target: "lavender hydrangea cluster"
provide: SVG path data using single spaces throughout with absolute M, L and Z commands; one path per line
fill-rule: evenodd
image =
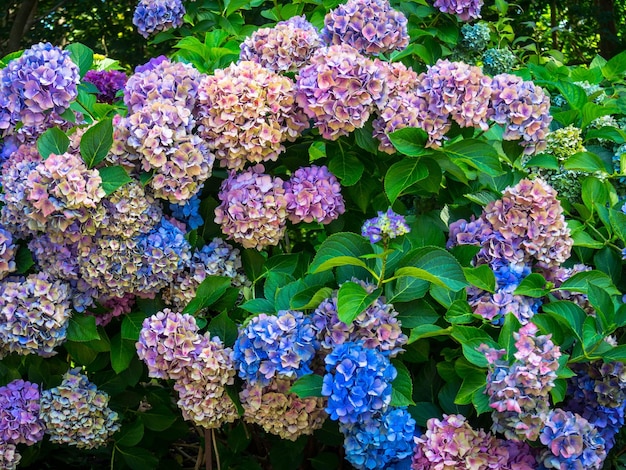
M 328 398 L 326 410 L 331 419 L 335 420 L 344 425 L 354 424 L 370 416 L 375 413 L 384 411 L 389 405 L 391 400 L 391 383 L 397 375 L 397 371 L 390 361 L 387 355 L 375 349 L 368 348 L 361 342 L 346 342 L 335 347 L 325 358 L 325 367 L 326 373 L 323 378 L 322 395 Z
M 462 415 L 444 415 L 442 420 L 435 418 L 428 419 L 426 432 L 420 437 L 415 438 L 416 447 L 411 468 L 415 470 L 437 470 L 445 468 L 484 470 L 492 469 L 507 470 L 532 470 L 536 468 L 536 461 L 529 446 L 524 443 L 516 444 L 498 439 L 481 429 L 474 430 Z
M 327 417 L 324 407 L 324 399 L 317 397 L 308 397 L 302 398 L 288 391 L 294 380 L 280 378 L 274 378 L 266 384 L 246 382 L 239 395 L 244 411 L 244 420 L 249 423 L 257 424 L 267 432 L 289 440 L 294 441 L 303 435 L 309 435 L 322 426 Z
M 207 143 L 210 150 L 214 152 L 222 167 L 241 171 L 248 162 L 257 163 L 265 161 L 275 161 L 284 148 L 284 141 L 294 141 L 309 125 L 307 118 L 296 104 L 294 83 L 288 78 L 271 71 L 253 61 L 243 61 L 223 69 L 219 69 L 202 80 L 199 86 L 198 133 Z
M 398 237 L 410 232 L 410 228 L 407 224 L 404 216 L 397 214 L 390 208 L 386 212 L 378 211 L 378 216 L 374 218 L 366 220 L 361 229 L 362 236 L 368 238 L 372 244 L 382 241 L 386 243 L 391 239 Z
M 40 408 L 40 394 L 38 385 L 21 379 L 17 379 L 0 388 L 0 441 L 4 444 L 21 444 L 32 445 L 40 441 L 44 434 L 44 425 L 39 416 Z
M 86 376 L 82 374 L 79 368 L 69 370 L 64 374 L 62 383 L 57 387 L 42 391 L 40 416 L 44 423 L 51 442 L 55 443 L 72 445 L 82 449 L 91 449 L 103 446 L 106 442 L 120 427 L 118 420 L 118 414 L 108 407 L 109 398 L 108 394 L 98 389 Z
M 17 247 L 14 241 L 13 235 L 0 224 L 0 279 L 2 279 L 12 272 L 16 270 L 15 258 Z
M 439 9 L 441 12 L 456 15 L 461 21 L 470 21 L 481 17 L 480 12 L 483 5 L 483 0 L 435 0 L 434 7 Z
M 124 72 L 117 70 L 89 70 L 83 78 L 84 81 L 93 84 L 98 89 L 97 98 L 101 102 L 112 104 L 120 99 L 118 92 L 124 89 L 128 78 Z
M 348 0 L 345 4 L 341 4 L 327 14 L 324 19 L 324 27 L 321 32 L 322 39 L 329 45 L 336 45 L 347 44 L 356 49 L 359 53 L 375 55 L 388 53 L 406 48 L 409 42 L 407 27 L 408 21 L 404 14 L 392 8 L 388 0 Z
M 548 448 L 539 457 L 541 468 L 552 469 L 582 468 L 587 469 L 601 469 L 606 457 L 605 443 L 599 432 L 584 418 L 580 415 L 557 408 L 551 411 L 546 418 L 545 425 L 541 433 L 540 440 Z
M 285 21 L 278 22 L 273 28 L 260 28 L 242 42 L 240 46 L 240 61 L 254 61 L 269 70 L 277 73 L 286 72 L 294 72 L 307 64 L 310 57 L 315 50 L 322 46 L 322 40 L 317 29 L 302 15 L 293 17 Z
M 340 424 L 340 429 L 344 436 L 344 447 L 347 459 L 357 470 L 370 470 L 386 468 L 413 455 L 413 441 L 416 429 L 416 424 L 406 408 L 394 408 L 390 407 L 374 418 L 368 416 L 362 421 L 350 424 Z
M 137 28 L 139 32 L 145 39 L 157 32 L 179 27 L 183 24 L 183 18 L 186 12 L 185 8 L 181 0 L 140 0 L 133 14 L 133 23 Z
M 35 138 L 56 121 L 64 122 L 60 115 L 69 108 L 70 104 L 77 96 L 77 86 L 80 80 L 78 67 L 71 61 L 69 52 L 47 43 L 39 43 L 26 50 L 19 58 L 9 61 L 6 67 L 0 70 L 0 136 L 16 133 L 16 127 L 20 122 L 21 128 L 19 132 Z
M 215 222 L 221 226 L 222 231 L 227 237 L 239 243 L 245 248 L 255 248 L 260 250 L 269 245 L 277 245 L 283 237 L 286 228 L 287 210 L 287 200 L 285 196 L 284 183 L 282 179 L 265 174 L 263 165 L 259 164 L 240 173 L 231 171 L 227 179 L 223 181 L 218 196 L 221 203 L 215 210 Z
M 127 294 L 122 297 L 115 297 L 107 296 L 97 299 L 98 304 L 104 309 L 104 313 L 96 313 L 89 311 L 85 312 L 88 314 L 95 315 L 96 325 L 101 326 L 106 326 L 115 318 L 130 313 L 135 303 L 136 297 L 132 294 Z
M 70 296 L 71 292 L 68 284 L 58 280 L 53 280 L 47 273 L 41 272 L 37 274 L 31 274 L 25 278 L 8 278 L 0 283 L 0 358 L 14 352 L 21 355 L 25 355 L 33 353 L 43 357 L 48 357 L 56 354 L 55 347 L 63 343 L 66 338 L 66 330 L 71 314 Z
M 309 118 L 313 120 L 320 133 L 325 139 L 336 140 L 343 135 L 347 135 L 356 129 L 364 126 L 377 104 L 385 98 L 386 91 L 384 86 L 385 72 L 371 60 L 362 55 L 348 43 L 318 49 L 312 56 L 309 64 L 299 70 L 296 81 L 296 100 Z
M 271 379 L 276 378 L 295 379 L 312 372 L 311 363 L 319 347 L 310 317 L 298 311 L 283 310 L 274 315 L 268 315 L 263 313 L 251 318 L 249 322 L 240 329 L 238 337 L 234 345 L 234 359 L 238 369 L 239 376 L 243 379 L 252 384 L 268 385 Z
M 543 90 L 530 81 L 525 81 L 519 77 L 505 73 L 494 76 L 491 85 L 492 89 L 491 104 L 494 113 L 492 119 L 497 123 L 504 126 L 503 140 L 521 140 L 520 145 L 524 146 L 524 154 L 529 155 L 543 151 L 546 146 L 546 138 L 552 118 L 550 114 L 550 98 Z
M 341 190 L 341 186 L 336 177 L 330 172 L 326 166 L 319 166 L 313 165 L 296 170 L 284 185 L 288 216 L 289 220 L 294 223 L 305 222 L 309 223 L 315 221 L 322 224 L 327 224 L 336 219 L 345 212 L 345 205 Z
M 558 360 L 561 355 L 560 348 L 551 341 L 551 335 L 537 335 L 538 329 L 534 324 L 529 323 L 513 334 L 517 351 L 513 354 L 515 359 L 511 364 L 502 358 L 506 351 L 492 349 L 482 345 L 480 349 L 486 356 L 489 363 L 486 392 L 489 396 L 489 405 L 492 409 L 493 430 L 503 433 L 509 439 L 535 441 L 541 433 L 544 421 L 549 413 L 549 392 L 553 388 L 557 376 L 556 371 L 559 366 Z

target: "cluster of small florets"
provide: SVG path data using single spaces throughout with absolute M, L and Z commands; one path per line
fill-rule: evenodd
M 104 446 L 106 442 L 119 428 L 118 415 L 108 407 L 109 395 L 102 391 L 77 369 L 68 370 L 59 386 L 41 392 L 41 409 L 40 416 L 44 423 L 51 442 L 55 443 L 73 445 L 82 449 L 90 449 Z
M 116 70 L 89 70 L 82 79 L 86 82 L 91 83 L 98 89 L 97 97 L 99 101 L 106 103 L 112 104 L 121 99 L 119 98 L 118 92 L 124 89 L 126 83 L 128 78 L 122 71 Z
M 200 186 L 197 192 L 190 198 L 184 201 L 180 201 L 180 203 L 170 203 L 169 207 L 173 217 L 180 221 L 185 223 L 190 230 L 196 229 L 203 225 L 204 221 L 200 213 L 200 199 L 198 195 L 202 190 Z
M 44 425 L 39 416 L 40 408 L 40 396 L 38 384 L 18 379 L 0 388 L 0 441 L 4 444 L 18 444 L 22 443 L 30 446 L 40 441 L 44 434 Z M 5 468 L 1 464 L 0 468 Z
M 39 270 L 47 273 L 52 277 L 69 281 L 80 279 L 79 266 L 80 257 L 85 255 L 89 250 L 93 240 L 92 237 L 85 237 L 75 242 L 71 242 L 61 243 L 51 240 L 47 234 L 39 234 L 31 239 L 27 245 Z
M 398 237 L 410 232 L 410 228 L 407 224 L 403 215 L 396 214 L 390 207 L 387 212 L 379 211 L 377 217 L 365 221 L 362 227 L 361 233 L 363 237 L 369 238 L 371 243 L 376 243 L 382 240 L 386 243 L 390 239 Z
M 322 39 L 329 45 L 336 45 L 347 44 L 356 49 L 359 53 L 375 55 L 388 53 L 406 48 L 409 42 L 407 27 L 408 21 L 404 14 L 392 8 L 387 0 L 348 0 L 345 4 L 341 4 L 327 14 L 324 20 L 324 27 L 321 32 Z
M 250 383 L 255 384 L 267 385 L 274 378 L 295 379 L 312 372 L 311 363 L 319 347 L 310 317 L 298 311 L 284 310 L 274 315 L 269 315 L 262 313 L 252 318 L 240 331 L 234 346 L 234 358 L 240 377 Z
M 302 16 L 294 16 L 288 20 L 279 22 L 272 28 L 263 28 L 259 29 L 241 43 L 240 60 L 257 62 L 262 66 L 276 73 L 287 72 L 295 72 L 306 64 L 314 51 L 323 45 L 318 30 Z
M 195 250 L 188 265 L 176 274 L 172 283 L 162 292 L 162 297 L 166 304 L 182 309 L 195 297 L 197 288 L 207 277 L 213 275 L 230 277 L 232 287 L 242 287 L 250 284 L 243 270 L 240 251 L 216 236 L 209 244 L 204 246 L 199 250 Z
M 510 73 L 515 65 L 517 58 L 511 50 L 507 48 L 490 48 L 482 54 L 483 71 L 489 75 L 496 75 L 504 73 Z
M 323 378 L 322 395 L 329 398 L 326 410 L 332 419 L 345 425 L 359 422 L 375 413 L 384 411 L 389 405 L 391 400 L 391 383 L 397 375 L 397 371 L 390 361 L 388 355 L 377 350 L 368 348 L 361 342 L 346 342 L 335 347 L 325 358 L 325 365 L 326 373 Z
M 17 247 L 14 242 L 13 235 L 0 224 L 0 279 L 4 278 L 8 274 L 16 270 L 15 257 Z
M 479 18 L 481 17 L 480 12 L 483 5 L 483 0 L 435 0 L 434 7 L 439 9 L 442 12 L 456 15 L 461 21 L 468 21 Z
M 14 444 L 0 443 L 0 468 L 7 470 L 16 470 L 21 460 L 21 456 L 17 450 L 16 446 Z
M 605 443 L 599 432 L 584 418 L 578 414 L 556 408 L 548 414 L 539 440 L 548 448 L 540 454 L 538 459 L 543 468 L 550 469 L 601 469 L 606 457 Z
M 386 468 L 412 456 L 413 450 L 413 440 L 415 436 L 416 426 L 415 421 L 408 412 L 406 408 L 393 408 L 389 407 L 374 419 L 368 416 L 362 421 L 350 424 L 340 424 L 340 429 L 344 436 L 344 447 L 347 460 L 358 470 L 370 470 Z
M 252 61 L 243 61 L 223 69 L 216 70 L 213 75 L 207 76 L 200 82 L 199 89 L 198 132 L 215 154 L 221 166 L 230 169 L 241 170 L 249 162 L 258 163 L 263 161 L 276 160 L 278 155 L 285 150 L 282 142 L 295 140 L 309 125 L 306 117 L 296 105 L 294 83 L 288 78 L 273 72 Z
M 465 23 L 461 28 L 461 32 L 462 38 L 460 44 L 462 47 L 474 53 L 480 53 L 486 49 L 490 40 L 490 29 L 487 23 L 479 22 L 472 25 Z
M 544 421 L 549 411 L 549 392 L 553 387 L 557 376 L 556 371 L 559 366 L 560 348 L 550 340 L 551 335 L 537 335 L 538 329 L 534 324 L 529 323 L 514 334 L 516 351 L 514 355 L 515 360 L 511 364 L 502 358 L 506 351 L 492 349 L 483 345 L 479 350 L 484 353 L 489 363 L 486 392 L 489 396 L 489 404 L 492 409 L 493 430 L 504 433 L 508 439 L 526 439 L 533 441 L 539 437 Z
M 416 448 L 411 469 L 416 470 L 438 470 L 446 468 L 452 468 L 462 470 L 487 470 L 491 469 L 506 470 L 532 470 L 536 468 L 536 461 L 529 446 L 525 444 L 514 444 L 498 439 L 481 429 L 475 431 L 462 415 L 444 415 L 443 420 L 432 418 L 427 421 L 427 429 L 423 436 L 415 438 Z
M 599 84 L 592 84 L 585 80 L 586 81 L 581 81 L 573 82 L 573 84 L 578 86 L 582 88 L 585 92 L 588 97 L 594 97 L 594 102 L 599 103 L 604 102 L 607 98 L 606 92 L 604 90 Z
M 299 71 L 296 83 L 296 100 L 308 117 L 312 119 L 323 137 L 330 140 L 337 140 L 340 136 L 349 134 L 356 129 L 364 126 L 374 109 L 385 97 L 385 71 L 348 44 L 319 48 L 312 56 L 309 63 Z
M 122 297 L 102 297 L 96 300 L 104 312 L 95 313 L 90 311 L 85 312 L 88 314 L 95 316 L 96 325 L 101 326 L 106 326 L 115 318 L 130 313 L 135 303 L 136 298 L 134 294 L 127 294 Z
M 524 154 L 528 155 L 543 151 L 546 145 L 546 138 L 552 118 L 550 114 L 550 98 L 543 90 L 530 81 L 525 81 L 519 77 L 505 73 L 494 76 L 491 84 L 492 88 L 491 106 L 494 113 L 491 119 L 505 127 L 503 140 L 515 140 L 522 139 L 521 144 L 524 148 Z
M 145 38 L 157 32 L 179 27 L 183 24 L 183 18 L 186 12 L 183 4 L 181 0 L 140 0 L 133 15 L 133 23 L 137 28 L 139 33 Z
M 57 120 L 63 121 L 60 115 L 69 108 L 70 103 L 77 97 L 77 86 L 80 80 L 78 67 L 71 61 L 69 52 L 47 43 L 39 43 L 26 50 L 19 58 L 10 61 L 5 68 L 0 70 L 0 136 L 13 133 L 18 123 L 22 125 L 21 131 L 35 137 L 46 129 L 48 123 Z
M 277 245 L 282 238 L 286 228 L 287 210 L 287 200 L 285 196 L 284 183 L 282 179 L 265 174 L 263 165 L 259 164 L 240 173 L 231 171 L 227 179 L 223 181 L 218 196 L 221 203 L 215 210 L 215 222 L 220 225 L 223 233 L 229 238 L 239 243 L 245 248 L 255 248 L 260 250 L 269 245 Z
M 12 352 L 22 355 L 34 353 L 47 358 L 57 353 L 53 349 L 65 341 L 66 330 L 71 313 L 70 297 L 71 293 L 69 285 L 62 281 L 49 279 L 48 274 L 42 272 L 37 274 L 32 274 L 25 278 L 8 278 L 0 283 L 0 358 Z
M 386 304 L 382 298 L 377 299 L 374 303 L 361 312 L 349 325 L 339 320 L 337 310 L 337 291 L 332 297 L 321 302 L 312 315 L 312 324 L 324 352 L 330 352 L 339 345 L 344 343 L 361 341 L 365 347 L 380 350 L 393 357 L 403 350 L 402 347 L 408 340 L 407 336 L 401 331 L 401 324 L 397 317 L 398 313 L 391 304 Z M 370 290 L 373 286 L 363 286 Z
M 546 145 L 545 152 L 554 155 L 560 162 L 577 153 L 586 151 L 581 134 L 581 129 L 571 125 L 548 133 L 546 137 Z
M 341 194 L 341 186 L 335 176 L 330 172 L 326 166 L 313 166 L 297 169 L 284 185 L 288 216 L 289 220 L 294 223 L 304 222 L 309 223 L 314 221 L 323 224 L 327 224 L 336 219 L 345 212 L 344 198 Z
M 316 397 L 301 398 L 289 391 L 293 381 L 288 379 L 274 378 L 266 385 L 258 383 L 246 383 L 239 395 L 244 411 L 244 417 L 245 421 L 261 426 L 266 432 L 294 441 L 302 435 L 309 435 L 321 427 L 327 417 L 324 407 L 324 399 Z

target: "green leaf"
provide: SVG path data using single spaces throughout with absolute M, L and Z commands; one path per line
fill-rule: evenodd
M 80 365 L 87 366 L 94 362 L 99 353 L 89 346 L 89 343 L 81 342 L 66 341 L 63 346 L 69 355 L 71 356 L 71 360 Z
M 600 288 L 595 285 L 590 283 L 588 287 L 588 297 L 589 301 L 594 308 L 599 330 L 604 336 L 611 334 L 610 328 L 614 326 L 615 308 L 612 300 L 609 294 L 605 290 Z
M 594 205 L 597 203 L 603 206 L 609 202 L 609 192 L 605 184 L 601 181 L 594 177 L 588 177 L 583 180 L 581 193 L 583 202 L 588 209 L 593 210 Z
M 411 329 L 410 335 L 407 344 L 410 344 L 420 339 L 431 337 L 449 335 L 449 330 L 445 329 L 433 324 L 423 324 Z
M 24 274 L 35 264 L 31 252 L 26 245 L 19 244 L 15 259 L 16 265 L 16 272 L 19 274 Z
M 472 323 L 475 319 L 473 312 L 467 300 L 463 299 L 457 299 L 452 302 L 449 306 L 445 314 L 445 320 L 449 323 L 453 325 L 467 324 Z
M 490 176 L 498 176 L 503 173 L 500 162 L 497 150 L 491 145 L 484 141 L 475 139 L 465 139 L 444 147 L 442 151 L 455 163 L 461 162 Z
M 605 126 L 598 129 L 588 129 L 585 134 L 586 140 L 597 139 L 602 139 L 609 140 L 617 144 L 622 144 L 626 142 L 626 132 L 618 128 L 613 127 L 609 126 Z
M 478 351 L 478 349 L 483 343 L 492 348 L 498 349 L 499 345 L 484 331 L 478 328 L 469 326 L 453 325 L 451 336 L 461 344 L 464 356 L 471 363 L 482 368 L 487 367 L 488 362 L 484 354 Z
M 113 436 L 117 445 L 132 447 L 137 445 L 142 439 L 144 435 L 144 426 L 143 422 L 139 419 L 134 421 L 134 422 L 122 425 L 121 429 Z
M 567 389 L 567 381 L 563 379 L 556 379 L 554 382 L 554 387 L 550 390 L 550 394 L 552 398 L 553 403 L 557 404 L 563 401 L 565 397 Z
M 517 332 L 520 328 L 521 324 L 515 315 L 509 312 L 505 316 L 503 325 L 498 338 L 498 344 L 507 351 L 506 359 L 512 358 L 517 349 L 515 345 L 515 340 L 513 333 Z
M 329 287 L 311 287 L 295 295 L 290 302 L 290 308 L 296 310 L 302 310 L 315 308 L 323 301 L 331 297 L 332 295 L 333 289 Z
M 581 307 L 570 301 L 557 301 L 544 304 L 542 308 L 545 313 L 549 313 L 560 323 L 568 328 L 578 339 L 582 341 L 583 325 L 585 319 L 587 315 Z
M 132 312 L 124 316 L 122 321 L 121 330 L 121 335 L 123 339 L 134 341 L 137 341 L 139 337 L 143 322 L 147 316 L 146 312 L 139 311 L 137 312 Z
M 119 188 L 128 183 L 134 181 L 129 176 L 126 170 L 121 166 L 111 166 L 109 167 L 105 167 L 98 169 L 98 171 L 102 180 L 102 187 L 106 195 L 107 196 L 115 192 Z
M 403 159 L 390 167 L 385 176 L 384 183 L 385 191 L 392 206 L 398 197 L 403 194 L 412 186 L 416 183 L 428 177 L 429 174 L 428 169 L 419 159 Z
M 92 50 L 86 46 L 80 43 L 75 43 L 68 45 L 65 49 L 70 52 L 70 59 L 78 66 L 81 79 L 91 67 L 93 63 L 93 58 L 94 54 Z
M 151 430 L 159 432 L 163 431 L 171 427 L 171 425 L 176 421 L 176 416 L 169 407 L 159 404 L 139 415 L 144 423 L 145 427 Z
M 458 392 L 454 401 L 456 404 L 463 405 L 471 404 L 476 392 L 484 389 L 486 385 L 486 372 L 478 371 L 465 377 Z
M 128 368 L 130 363 L 136 354 L 135 342 L 130 340 L 122 339 L 121 333 L 114 336 L 111 340 L 111 352 L 110 350 L 111 365 L 114 371 L 119 374 Z
M 584 89 L 581 87 L 572 83 L 566 82 L 557 82 L 557 87 L 572 109 L 579 110 L 587 103 L 588 99 Z
M 419 156 L 429 152 L 425 147 L 429 135 L 421 128 L 405 127 L 388 134 L 389 139 L 398 152 L 411 157 Z
M 392 393 L 390 406 L 396 406 L 403 407 L 415 404 L 412 398 L 413 392 L 413 385 L 410 373 L 405 364 L 397 359 L 392 359 L 391 361 L 397 372 L 397 376 L 392 383 Z
M 243 310 L 254 314 L 265 313 L 272 313 L 276 311 L 275 307 L 273 302 L 265 299 L 260 298 L 256 298 L 247 301 L 240 306 Z
M 620 108 L 604 104 L 600 105 L 592 102 L 588 102 L 583 106 L 582 111 L 582 116 L 583 116 L 581 128 L 586 129 L 593 121 L 599 117 L 612 114 L 616 114 L 620 112 Z
M 539 154 L 529 159 L 524 165 L 525 168 L 532 168 L 536 167 L 555 170 L 558 170 L 560 166 L 557 158 L 552 155 L 546 154 Z
M 626 345 L 619 345 L 602 354 L 604 361 L 615 361 L 626 362 Z
M 50 154 L 61 155 L 67 152 L 70 141 L 65 133 L 56 126 L 45 131 L 37 140 L 37 148 L 39 152 L 44 160 L 48 158 Z
M 328 237 L 320 246 L 309 268 L 309 273 L 315 273 L 321 271 L 320 267 L 326 262 L 340 256 L 349 256 L 357 258 L 365 254 L 369 254 L 373 253 L 371 244 L 363 237 L 357 234 L 349 232 L 339 232 Z
M 427 293 L 430 286 L 430 282 L 420 279 L 405 276 L 394 281 L 392 292 L 391 293 L 387 293 L 388 303 L 402 302 L 406 302 L 422 298 Z
M 323 377 L 316 374 L 307 374 L 297 379 L 291 387 L 290 386 L 289 392 L 293 393 L 301 398 L 314 397 L 322 397 L 322 392 Z
M 159 459 L 151 452 L 146 449 L 138 447 L 116 447 L 118 453 L 121 454 L 124 461 L 132 470 L 153 470 L 159 466 Z
M 87 315 L 75 314 L 69 319 L 66 335 L 67 340 L 77 342 L 86 342 L 100 339 L 100 335 L 98 333 L 95 318 L 93 315 Z
M 547 282 L 541 274 L 535 273 L 531 273 L 523 279 L 513 293 L 513 294 L 537 298 L 543 297 L 549 293 L 550 289 L 546 287 Z
M 210 306 L 218 300 L 226 291 L 231 284 L 231 278 L 226 276 L 219 276 L 211 275 L 206 277 L 196 290 L 196 295 L 185 308 L 182 313 L 185 313 L 193 315 L 199 311 Z
M 436 285 L 455 291 L 465 288 L 468 284 L 463 272 L 462 268 L 456 259 L 444 249 L 432 246 L 428 246 L 411 251 L 403 261 L 411 266 L 400 267 L 394 274 L 395 277 L 409 276 L 429 281 Z
M 623 78 L 626 71 L 626 51 L 625 51 L 611 58 L 605 65 L 600 68 L 604 77 L 611 81 L 615 81 L 619 80 Z
M 609 219 L 611 227 L 617 236 L 622 242 L 626 243 L 626 214 L 620 211 L 613 209 L 609 209 Z
M 238 334 L 237 324 L 229 317 L 227 311 L 224 311 L 210 320 L 208 330 L 212 336 L 218 336 L 222 341 L 226 347 L 230 347 L 234 344 Z
M 112 119 L 108 118 L 98 122 L 88 129 L 83 135 L 80 142 L 80 153 L 88 168 L 92 168 L 104 160 L 110 149 L 113 143 L 113 134 Z
M 320 272 L 328 270 L 338 266 L 356 266 L 368 269 L 368 267 L 364 261 L 358 258 L 351 256 L 339 256 L 332 258 L 328 259 L 322 263 L 317 266 L 315 272 Z
M 364 170 L 364 165 L 357 157 L 350 153 L 340 153 L 333 156 L 328 163 L 328 168 L 336 177 L 340 179 L 342 186 L 348 187 L 353 185 L 358 182 L 362 175 Z
M 597 240 L 593 238 L 590 234 L 585 231 L 581 228 L 572 230 L 571 235 L 573 241 L 573 245 L 577 247 L 583 247 L 587 248 L 600 249 L 604 247 L 604 243 Z
M 563 166 L 568 170 L 574 170 L 592 173 L 597 171 L 602 172 L 612 172 L 612 169 L 608 169 L 607 167 L 599 156 L 593 153 L 587 152 L 579 152 L 566 159 Z
M 465 276 L 468 282 L 474 286 L 491 293 L 495 293 L 496 280 L 492 269 L 486 263 L 473 268 L 469 267 L 464 267 L 463 270 Z
M 570 291 L 588 294 L 589 283 L 604 290 L 611 295 L 622 295 L 620 291 L 615 287 L 610 277 L 604 273 L 596 270 L 579 272 L 562 283 L 560 287 L 553 290 L 557 290 Z
M 326 146 L 325 142 L 321 141 L 314 141 L 311 145 L 308 150 L 309 158 L 309 162 L 313 162 L 318 159 L 326 157 Z
M 355 318 L 375 301 L 380 295 L 382 289 L 377 289 L 370 294 L 359 284 L 352 282 L 344 282 L 338 290 L 337 299 L 337 311 L 339 320 L 348 325 L 352 324 Z
M 296 253 L 292 254 L 281 254 L 270 257 L 265 263 L 263 267 L 264 270 L 271 273 L 273 272 L 282 273 L 289 275 L 293 274 L 298 266 L 299 260 L 299 254 Z

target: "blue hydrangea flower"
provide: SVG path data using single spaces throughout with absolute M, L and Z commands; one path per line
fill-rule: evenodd
M 382 412 L 389 404 L 391 400 L 391 383 L 397 375 L 397 371 L 386 355 L 376 350 L 367 348 L 360 342 L 348 342 L 340 345 L 325 358 L 326 370 L 323 380 L 322 395 L 328 397 L 328 404 L 326 410 L 332 419 L 344 424 L 352 424 L 364 419 L 373 413 Z
M 390 207 L 386 213 L 379 211 L 377 217 L 366 220 L 362 228 L 362 236 L 369 238 L 371 243 L 376 243 L 384 239 L 395 238 L 410 232 L 410 228 L 406 223 L 405 218 L 401 215 L 394 213 Z
M 319 346 L 310 318 L 301 312 L 288 310 L 283 310 L 274 315 L 261 314 L 251 319 L 247 325 L 240 329 L 239 335 L 234 345 L 234 359 L 241 378 L 253 384 L 260 383 L 267 386 L 272 378 L 297 378 L 312 372 L 310 365 Z
M 133 24 L 138 27 L 138 32 L 145 38 L 156 32 L 178 27 L 182 25 L 184 16 L 186 11 L 181 0 L 140 0 L 135 10 L 133 17 Z
M 199 212 L 200 206 L 200 200 L 197 193 L 182 204 L 170 204 L 170 209 L 172 213 L 172 216 L 181 221 L 185 222 L 189 229 L 193 230 L 201 226 L 205 222 Z M 197 190 L 200 192 L 202 188 L 201 187 Z

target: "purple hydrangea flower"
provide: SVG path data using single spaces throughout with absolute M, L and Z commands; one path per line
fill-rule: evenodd
M 72 445 L 82 449 L 91 449 L 103 446 L 106 442 L 120 427 L 117 414 L 108 407 L 109 397 L 107 393 L 99 390 L 96 385 L 90 382 L 86 376 L 81 374 L 80 368 L 68 370 L 64 375 L 62 383 L 57 387 L 41 392 L 41 417 L 46 427 L 46 432 L 49 436 L 52 443 Z
M 97 313 L 88 311 L 85 313 L 95 316 L 96 324 L 99 326 L 106 326 L 115 318 L 130 313 L 135 303 L 136 297 L 132 294 L 127 294 L 122 297 L 104 297 L 96 300 L 105 311 L 104 313 Z
M 124 88 L 128 78 L 122 71 L 116 70 L 89 70 L 83 78 L 85 82 L 93 83 L 98 90 L 97 97 L 99 101 L 106 103 L 112 104 L 119 100 L 118 92 Z
M 324 19 L 324 27 L 321 32 L 322 39 L 329 45 L 337 45 L 346 44 L 355 48 L 359 53 L 377 55 L 383 53 L 388 53 L 406 48 L 409 42 L 407 27 L 408 21 L 404 14 L 392 8 L 387 0 L 348 0 L 345 4 L 341 4 L 327 14 Z
M 285 182 L 285 197 L 287 201 L 287 209 L 289 220 L 294 223 L 305 222 L 309 223 L 315 221 L 322 224 L 327 224 L 336 219 L 345 212 L 344 198 L 341 194 L 341 186 L 336 177 L 330 172 L 326 166 L 313 166 L 301 168 L 295 171 L 289 180 Z
M 303 16 L 294 16 L 286 21 L 281 21 L 272 28 L 260 28 L 242 42 L 240 56 L 240 61 L 253 61 L 274 72 L 295 72 L 307 64 L 311 54 L 323 44 L 317 29 Z
M 39 417 L 40 406 L 39 402 L 40 396 L 38 385 L 24 380 L 18 379 L 0 388 L 0 442 L 4 443 L 33 445 L 41 440 L 44 434 L 44 426 Z M 0 465 L 0 469 L 5 467 Z
M 294 83 L 288 78 L 277 74 L 252 61 L 243 61 L 223 69 L 216 70 L 213 75 L 205 77 L 200 84 L 199 91 L 198 132 L 219 160 L 221 166 L 229 169 L 242 170 L 247 162 L 257 163 L 276 159 L 285 149 L 283 145 L 284 141 L 294 141 L 309 125 L 308 120 L 300 108 L 296 105 Z
M 410 228 L 406 223 L 404 216 L 397 214 L 390 208 L 385 212 L 379 211 L 377 217 L 365 221 L 361 229 L 362 236 L 369 238 L 371 243 L 376 243 L 382 240 L 387 240 L 392 239 L 410 232 Z
M 218 196 L 221 203 L 215 210 L 215 223 L 220 224 L 223 233 L 229 238 L 239 243 L 245 248 L 255 248 L 260 250 L 269 245 L 277 245 L 283 237 L 286 228 L 287 208 L 287 201 L 285 194 L 284 184 L 282 179 L 265 174 L 263 165 L 259 164 L 240 173 L 231 171 L 227 179 L 223 181 Z
M 17 248 L 14 242 L 13 235 L 0 224 L 0 280 L 10 273 L 16 271 L 15 256 Z
M 461 21 L 470 21 L 481 17 L 480 12 L 483 5 L 483 0 L 435 0 L 434 7 L 439 9 L 441 12 L 456 15 Z
M 356 423 L 378 412 L 383 412 L 391 401 L 391 383 L 397 375 L 397 371 L 390 361 L 387 355 L 376 350 L 365 347 L 363 342 L 348 342 L 339 345 L 325 357 L 326 372 L 323 379 L 322 395 L 329 398 L 326 410 L 332 419 L 336 420 L 345 425 Z
M 133 17 L 133 24 L 138 28 L 138 32 L 145 38 L 157 32 L 179 27 L 183 24 L 183 18 L 186 12 L 185 8 L 181 0 L 140 0 L 135 10 Z
M 347 459 L 357 470 L 370 470 L 386 468 L 412 455 L 414 446 L 413 441 L 416 428 L 415 421 L 408 412 L 406 408 L 395 408 L 389 407 L 379 415 L 368 416 L 362 421 L 350 424 L 340 424 L 340 430 L 344 435 L 344 447 Z
M 300 70 L 296 80 L 296 100 L 308 117 L 313 119 L 323 138 L 336 141 L 340 136 L 349 134 L 356 129 L 364 126 L 374 109 L 375 105 L 384 99 L 386 92 L 384 84 L 385 72 L 372 61 L 347 44 L 319 48 L 312 56 L 309 64 Z
M 312 372 L 310 366 L 319 345 L 309 317 L 298 311 L 284 310 L 274 315 L 268 315 L 263 313 L 251 318 L 247 324 L 240 329 L 238 337 L 234 345 L 234 358 L 240 377 L 248 382 L 255 384 L 267 385 L 273 377 L 295 379 Z
M 165 55 L 161 55 L 156 57 L 152 58 L 144 64 L 136 66 L 134 71 L 136 75 L 137 74 L 157 69 L 161 64 L 165 62 L 169 62 L 169 60 Z
M 259 425 L 267 432 L 289 440 L 294 441 L 302 435 L 309 435 L 322 426 L 327 417 L 324 407 L 324 399 L 317 397 L 300 398 L 289 390 L 294 381 L 287 379 L 273 378 L 266 386 L 259 383 L 246 383 L 239 395 L 244 411 L 244 421 Z

